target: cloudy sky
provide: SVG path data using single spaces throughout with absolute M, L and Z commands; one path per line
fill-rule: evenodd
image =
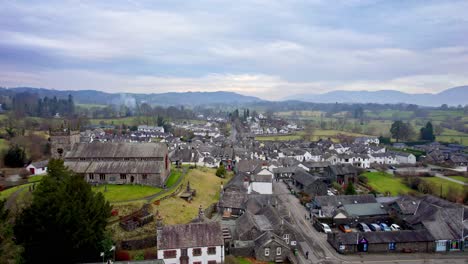
M 10 87 L 23 86 L 63 89 L 95 89 L 110 92 L 212 91 L 227 90 L 269 99 L 279 99 L 296 94 L 319 93 L 334 90 L 370 90 L 393 89 L 409 92 L 436 92 L 455 86 L 468 84 L 468 1 L 352 0 L 238 0 L 234 1 L 208 0 L 197 1 L 157 0 L 115 0 L 106 2 L 53 0 L 30 1 L 0 0 L 0 86 Z

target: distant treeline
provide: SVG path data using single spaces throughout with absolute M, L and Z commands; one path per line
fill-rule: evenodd
M 56 97 L 51 98 L 47 97 L 41 98 L 38 95 L 26 92 L 24 93 L 17 93 L 10 97 L 6 96 L 2 96 L 0 99 L 0 104 L 1 102 L 3 110 L 11 110 L 18 116 L 47 117 L 52 117 L 56 115 L 65 116 L 73 116 L 75 113 L 75 104 L 72 96 L 70 94 L 67 99 L 59 99 Z

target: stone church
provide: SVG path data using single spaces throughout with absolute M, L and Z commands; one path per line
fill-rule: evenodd
M 50 137 L 52 157 L 63 159 L 66 166 L 79 175 L 82 175 L 89 183 L 130 184 L 139 184 L 162 187 L 170 173 L 170 162 L 168 156 L 168 149 L 166 145 L 162 143 L 131 143 L 127 142 L 111 143 L 104 142 L 80 143 L 80 136 L 79 132 L 64 130 L 57 132 L 52 132 Z

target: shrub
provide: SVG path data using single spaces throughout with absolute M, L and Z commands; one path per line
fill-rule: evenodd
M 139 253 L 135 255 L 134 254 L 133 260 L 137 260 L 136 261 L 140 260 L 144 260 L 144 256 L 143 252 L 141 252 Z
M 217 168 L 216 172 L 216 176 L 223 178 L 224 178 L 226 174 L 226 170 L 223 164 L 222 164 Z

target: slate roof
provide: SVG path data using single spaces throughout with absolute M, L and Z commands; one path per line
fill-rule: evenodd
M 225 191 L 222 195 L 219 202 L 219 206 L 221 207 L 228 208 L 232 208 L 245 209 L 245 201 L 247 198 L 247 194 L 239 192 L 240 191 Z
M 121 143 L 107 143 L 94 142 L 92 143 L 78 143 L 74 145 L 71 151 L 66 154 L 66 159 L 69 158 L 137 158 L 160 157 L 165 157 L 167 150 L 167 146 L 162 143 L 127 143 L 129 142 Z
M 43 168 L 47 167 L 49 160 L 44 160 L 40 161 L 32 162 L 30 165 L 34 166 L 36 168 Z
M 300 168 L 299 167 L 291 177 L 296 181 L 303 185 L 303 186 L 307 186 L 313 183 L 318 179 L 321 177 L 314 175 L 310 174 L 303 169 Z
M 268 244 L 274 240 L 274 241 L 278 243 L 282 246 L 286 248 L 289 248 L 289 246 L 278 236 L 272 232 L 270 231 L 268 231 L 264 233 L 256 239 L 255 238 L 254 243 L 256 248 L 261 248 L 267 244 Z
M 216 222 L 205 222 L 203 223 L 195 223 L 182 225 L 164 226 L 158 233 L 158 249 L 162 250 L 169 249 L 173 249 L 197 247 L 220 246 L 224 244 L 222 231 L 220 223 Z
M 350 164 L 340 164 L 338 165 L 331 165 L 328 167 L 332 172 L 333 174 L 338 175 L 357 174 L 357 171 L 355 167 L 354 167 Z
M 122 173 L 135 174 L 149 174 L 160 173 L 164 172 L 164 167 L 165 165 L 163 161 L 93 161 L 89 162 L 85 161 L 79 161 L 73 162 L 67 161 L 63 164 L 76 173 L 111 173 L 118 174 Z
M 357 243 L 357 240 L 361 240 L 363 237 L 367 240 L 369 244 L 378 244 L 382 243 L 386 244 L 390 242 L 400 243 L 417 242 L 430 242 L 435 241 L 431 234 L 424 230 L 403 230 L 401 231 L 383 232 L 349 233 L 336 233 L 336 240 L 346 245 L 352 245 Z
M 359 204 L 346 204 L 343 206 L 347 213 L 347 215 L 352 216 L 372 216 L 387 215 L 387 213 L 382 207 L 381 209 L 381 204 L 377 203 L 365 203 L 361 204 L 357 203 Z
M 341 205 L 351 204 L 355 204 L 356 201 L 358 204 L 369 203 L 377 203 L 376 199 L 372 194 L 368 194 L 366 195 L 346 195 L 324 196 L 317 196 L 314 200 L 316 204 L 323 207 L 326 206 L 330 206 L 337 207 Z

